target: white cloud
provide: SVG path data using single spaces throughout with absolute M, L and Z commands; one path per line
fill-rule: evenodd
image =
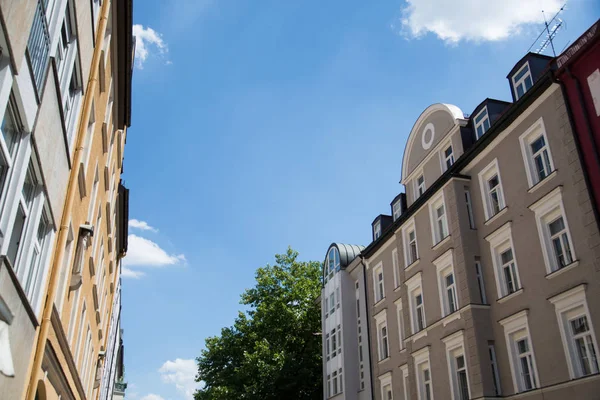
M 128 221 L 128 226 L 135 229 L 139 229 L 143 231 L 150 231 L 155 233 L 159 232 L 157 231 L 159 230 L 151 226 L 146 222 L 135 219 L 132 219 Z
M 493 1 L 471 0 L 407 0 L 407 4 L 402 11 L 403 15 L 401 20 L 403 29 L 409 36 L 418 37 L 427 33 L 434 33 L 441 39 L 449 43 L 454 44 L 462 40 L 481 41 L 496 41 L 505 39 L 512 35 L 519 33 L 525 25 L 545 22 L 542 9 L 550 20 L 563 4 L 565 0 L 511 0 Z
M 135 271 L 125 267 L 122 267 L 121 274 L 122 277 L 126 278 L 139 279 L 144 276 L 145 276 L 145 273 L 141 271 Z
M 186 399 L 192 399 L 194 392 L 201 386 L 194 380 L 197 372 L 197 366 L 195 360 L 191 359 L 180 359 L 178 358 L 173 361 L 166 361 L 159 370 L 163 382 L 174 384 L 179 392 L 183 394 Z
M 164 41 L 161 34 L 149 27 L 144 28 L 144 26 L 136 23 L 133 27 L 133 34 L 136 38 L 135 47 L 135 58 L 137 67 L 143 70 L 143 64 L 151 53 L 151 52 L 161 56 L 164 56 L 168 51 L 168 45 Z
M 148 239 L 132 234 L 128 235 L 128 249 L 127 254 L 123 261 L 123 265 L 128 266 L 136 266 L 159 267 L 184 263 L 186 260 L 184 254 L 176 255 L 170 255 L 156 243 Z
M 141 400 L 164 400 L 164 398 L 159 395 L 150 393 L 150 394 L 147 395 L 141 398 Z

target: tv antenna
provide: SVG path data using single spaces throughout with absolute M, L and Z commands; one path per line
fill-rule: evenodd
M 550 21 L 547 21 L 543 9 L 542 12 L 544 19 L 545 28 L 538 36 L 528 50 L 528 52 L 539 42 L 543 35 L 545 35 L 545 37 L 541 42 L 538 48 L 533 52 L 539 54 L 540 54 L 546 50 L 550 46 L 552 50 L 553 56 L 556 57 L 555 47 L 553 41 L 559 30 L 563 27 L 564 23 L 565 22 L 561 19 L 557 17 L 564 9 L 567 3 L 565 3 L 554 16 Z

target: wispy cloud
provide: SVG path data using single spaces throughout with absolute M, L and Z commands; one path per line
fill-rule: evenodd
M 173 384 L 182 395 L 184 395 L 186 400 L 191 400 L 196 389 L 199 388 L 199 384 L 195 382 L 195 378 L 197 371 L 197 366 L 195 360 L 191 359 L 180 359 L 178 358 L 173 361 L 166 361 L 159 370 L 163 382 Z
M 519 33 L 524 26 L 531 24 L 540 23 L 544 21 L 542 9 L 550 19 L 563 5 L 564 0 L 536 0 L 532 1 L 514 0 L 492 1 L 470 0 L 407 0 L 407 4 L 402 11 L 402 30 L 411 37 L 418 37 L 428 33 L 433 33 L 448 43 L 455 44 L 462 40 L 473 41 L 495 41 L 502 40 Z
M 145 276 L 145 272 L 132 270 L 126 267 L 122 267 L 121 274 L 122 277 L 124 278 L 139 279 Z
M 155 233 L 159 232 L 157 231 L 159 230 L 149 225 L 147 222 L 135 219 L 132 219 L 128 221 L 128 226 L 131 228 L 138 229 L 144 231 L 150 231 Z
M 148 239 L 133 234 L 128 235 L 128 251 L 126 256 L 123 260 L 123 266 L 155 267 L 159 267 L 184 263 L 186 260 L 183 254 L 176 255 L 174 254 L 169 254 L 156 243 Z
M 136 38 L 135 49 L 135 59 L 137 68 L 142 69 L 149 55 L 157 55 L 163 58 L 168 52 L 168 45 L 163 39 L 161 34 L 149 27 L 145 27 L 139 24 L 135 24 L 133 27 L 133 34 Z M 168 59 L 166 63 L 171 63 Z
M 141 400 L 163 400 L 165 399 L 161 396 L 156 394 L 150 393 L 141 398 Z

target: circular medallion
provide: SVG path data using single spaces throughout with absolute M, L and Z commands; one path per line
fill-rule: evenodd
M 431 146 L 433 142 L 435 134 L 434 126 L 432 123 L 428 123 L 425 127 L 422 133 L 422 145 L 423 149 L 428 150 Z

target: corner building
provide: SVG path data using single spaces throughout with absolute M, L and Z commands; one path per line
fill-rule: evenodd
M 479 399 L 511 398 L 545 400 L 596 398 L 600 392 L 597 332 L 600 325 L 600 307 L 597 300 L 600 293 L 600 236 L 563 92 L 555 80 L 550 57 L 529 53 L 507 75 L 513 102 L 485 99 L 468 117 L 454 104 L 433 104 L 422 112 L 409 134 L 402 162 L 401 182 L 406 190 L 391 201 L 390 215 L 379 215 L 372 223 L 373 242 L 356 256 L 354 263 L 364 266 L 372 381 L 371 398 L 384 400 Z M 338 394 L 332 392 L 325 398 L 356 399 L 354 391 Z M 351 325 L 353 316 L 349 316 L 342 324 Z

